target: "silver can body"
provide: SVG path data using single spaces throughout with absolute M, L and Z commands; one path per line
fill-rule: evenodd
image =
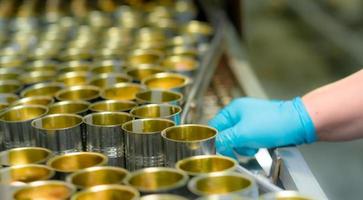
M 125 132 L 125 146 L 126 168 L 131 171 L 142 168 L 149 167 L 156 167 L 165 165 L 165 152 L 162 143 L 161 131 L 168 127 L 174 126 L 176 124 L 170 120 L 162 119 L 138 119 L 125 123 L 122 128 Z
M 38 143 L 43 147 L 47 148 L 51 150 L 56 154 L 64 154 L 72 152 L 78 152 L 83 150 L 82 140 L 83 136 L 84 128 L 82 123 L 82 119 L 80 116 L 73 114 L 51 114 L 39 119 L 33 121 L 32 125 L 35 129 L 37 133 Z M 59 127 L 58 125 L 64 123 L 68 123 Z M 52 125 L 46 125 L 48 123 L 52 123 Z M 52 126 L 54 127 L 48 127 Z
M 108 164 L 114 166 L 125 167 L 125 155 L 124 151 L 125 147 L 125 139 L 124 133 L 121 127 L 125 122 L 132 120 L 132 116 L 130 114 L 122 112 L 99 112 L 95 113 L 92 113 L 82 118 L 84 122 L 86 127 L 86 150 L 88 151 L 97 152 L 105 154 L 108 158 Z
M 120 126 L 116 127 L 103 127 L 88 125 L 87 123 L 86 128 L 86 147 L 87 151 L 100 152 L 108 156 L 109 160 L 109 165 L 125 167 L 124 148 L 124 136 Z

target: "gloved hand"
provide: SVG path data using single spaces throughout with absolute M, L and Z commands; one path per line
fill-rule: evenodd
M 296 145 L 306 143 L 311 143 L 316 141 L 315 127 L 311 119 L 302 102 L 301 98 L 296 98 L 289 101 L 273 101 L 249 98 L 241 98 L 235 100 L 219 112 L 208 124 L 216 128 L 219 132 L 216 139 L 216 144 L 217 152 L 224 155 L 232 157 L 236 157 L 234 151 L 242 155 L 246 155 L 250 156 L 256 153 L 259 148 L 271 148 L 279 146 L 292 145 Z

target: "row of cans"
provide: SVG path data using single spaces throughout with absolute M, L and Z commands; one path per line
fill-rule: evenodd
M 236 161 L 227 157 L 214 155 L 204 155 L 188 157 L 177 162 L 175 168 L 157 167 L 145 168 L 131 172 L 119 167 L 104 166 L 107 162 L 107 157 L 99 153 L 81 152 L 54 156 L 49 149 L 34 147 L 26 147 L 0 152 L 1 165 L 8 167 L 0 169 L 0 189 L 11 191 L 15 199 L 49 198 L 69 199 L 72 195 L 72 199 L 94 199 L 98 198 L 107 199 L 138 199 L 142 195 L 141 199 L 192 199 L 200 197 L 199 199 L 258 199 L 258 194 L 256 183 L 250 177 L 234 172 L 237 165 Z M 282 192 L 278 194 L 268 194 L 261 197 L 261 199 L 283 199 L 290 198 L 311 199 L 293 192 Z M 6 182 L 13 182 L 6 187 Z M 59 180 L 49 180 L 54 178 Z

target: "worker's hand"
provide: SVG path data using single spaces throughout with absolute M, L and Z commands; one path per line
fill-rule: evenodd
M 234 152 L 243 155 L 253 155 L 260 148 L 269 148 L 288 145 L 296 145 L 306 143 L 311 143 L 317 140 L 313 123 L 300 98 L 296 98 L 290 101 L 272 101 L 249 98 L 241 98 L 235 100 L 218 113 L 208 124 L 218 129 L 219 133 L 217 136 L 216 143 L 217 152 L 226 156 L 235 157 Z

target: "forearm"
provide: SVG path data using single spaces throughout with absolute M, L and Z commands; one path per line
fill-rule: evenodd
M 318 139 L 322 141 L 335 141 L 350 140 L 363 137 L 363 70 L 361 70 L 356 73 L 348 77 L 331 84 L 325 86 L 317 89 L 307 94 L 302 98 L 305 106 L 313 121 L 316 129 Z

